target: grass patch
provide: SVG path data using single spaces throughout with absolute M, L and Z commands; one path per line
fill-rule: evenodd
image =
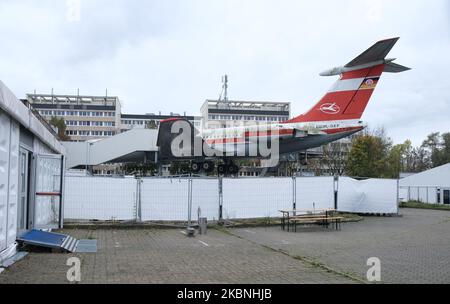
M 438 204 L 433 204 L 423 203 L 415 201 L 410 201 L 408 202 L 404 202 L 400 204 L 400 207 L 403 208 L 413 208 L 422 209 L 441 210 L 446 210 L 450 211 L 450 205 Z
M 260 227 L 275 226 L 279 226 L 282 218 L 277 218 L 263 217 L 265 218 L 242 219 L 225 220 L 225 227 L 242 228 Z M 363 217 L 357 214 L 349 213 L 335 213 L 334 216 L 338 216 L 343 217 L 342 221 L 343 223 L 348 222 L 358 222 L 363 220 Z

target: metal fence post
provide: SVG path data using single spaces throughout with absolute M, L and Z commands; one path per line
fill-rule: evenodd
M 136 203 L 136 222 L 142 222 L 142 200 L 141 196 L 142 190 L 142 185 L 143 181 L 141 178 L 137 178 L 137 184 Z
M 292 177 L 293 187 L 293 210 L 296 210 L 296 189 L 297 191 L 296 186 L 296 177 L 294 176 Z
M 335 176 L 334 179 L 334 184 L 333 182 L 334 190 L 334 209 L 337 210 L 338 210 L 338 203 L 339 181 L 339 176 Z
M 188 228 L 192 227 L 191 226 L 192 207 L 192 178 L 189 178 L 188 181 Z
M 218 181 L 219 200 L 219 214 L 218 219 L 220 223 L 223 219 L 223 178 L 219 176 Z

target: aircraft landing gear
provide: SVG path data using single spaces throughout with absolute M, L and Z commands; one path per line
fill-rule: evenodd
M 214 163 L 210 161 L 205 161 L 207 162 L 202 163 L 202 170 L 208 173 L 209 173 L 213 171 L 215 167 Z
M 215 166 L 214 162 L 210 161 L 207 161 L 203 162 L 191 162 L 190 167 L 193 173 L 198 173 L 201 171 L 208 173 L 214 171 L 215 167 Z M 217 171 L 219 175 L 226 175 L 228 174 L 233 175 L 237 175 L 239 172 L 239 167 L 233 163 L 231 162 L 224 162 L 226 163 L 219 164 L 217 167 Z
M 209 173 L 213 171 L 215 167 L 214 163 L 210 161 L 205 161 L 207 162 L 192 162 L 190 167 L 193 173 L 199 173 L 201 170 L 207 173 Z
M 230 174 L 235 175 L 239 173 L 239 167 L 237 165 L 233 164 L 230 165 L 228 170 Z
M 219 175 L 225 175 L 227 173 L 228 169 L 227 165 L 225 164 L 220 164 L 219 166 L 218 164 L 217 170 Z
M 234 175 L 238 174 L 239 170 L 239 167 L 236 165 L 232 163 L 219 164 L 217 170 L 219 175 L 224 175 L 229 174 Z
M 192 172 L 197 173 L 199 172 L 201 168 L 201 164 L 196 162 L 192 162 L 191 164 L 191 168 Z

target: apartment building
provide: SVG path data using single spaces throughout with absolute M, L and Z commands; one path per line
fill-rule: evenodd
M 278 102 L 256 101 L 244 101 L 222 100 L 206 100 L 201 108 L 201 114 L 204 123 L 208 123 L 208 127 L 213 128 L 220 128 L 232 124 L 237 124 L 242 123 L 246 125 L 258 123 L 278 123 L 289 119 L 291 109 L 290 102 Z
M 188 120 L 192 123 L 197 127 L 200 127 L 202 117 L 198 116 L 190 116 L 182 115 L 174 113 L 170 113 L 170 115 L 164 115 L 158 114 L 148 113 L 146 114 L 121 114 L 121 120 L 120 131 L 124 132 L 132 129 L 155 128 L 159 127 L 160 121 L 171 118 L 178 117 L 184 118 Z
M 70 141 L 83 141 L 102 138 L 112 136 L 120 132 L 121 103 L 118 97 L 108 96 L 61 95 L 31 94 L 27 94 L 26 101 L 32 105 L 34 109 L 38 111 L 41 116 L 48 121 L 53 117 L 64 119 L 66 126 L 66 133 Z

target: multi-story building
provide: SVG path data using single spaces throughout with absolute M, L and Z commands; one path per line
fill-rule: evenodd
M 253 101 L 235 101 L 229 100 L 225 101 L 219 100 L 206 100 L 202 106 L 201 111 L 203 122 L 208 124 L 208 128 L 220 128 L 234 123 L 253 124 L 256 122 L 263 123 L 276 123 L 290 119 L 290 102 L 275 102 Z
M 170 115 L 160 115 L 162 114 L 157 115 L 152 113 L 146 114 L 121 114 L 121 120 L 120 131 L 124 132 L 131 129 L 138 128 L 155 128 L 159 127 L 160 121 L 171 118 L 177 117 L 181 117 L 187 119 L 197 127 L 199 127 L 201 123 L 201 117 L 197 116 L 191 116 L 181 115 L 173 113 L 170 113 Z
M 83 141 L 102 138 L 112 136 L 118 133 L 120 129 L 121 104 L 118 97 L 106 96 L 59 95 L 33 94 L 27 94 L 26 100 L 38 111 L 41 116 L 50 121 L 52 117 L 63 118 L 66 125 L 66 133 L 70 141 Z

